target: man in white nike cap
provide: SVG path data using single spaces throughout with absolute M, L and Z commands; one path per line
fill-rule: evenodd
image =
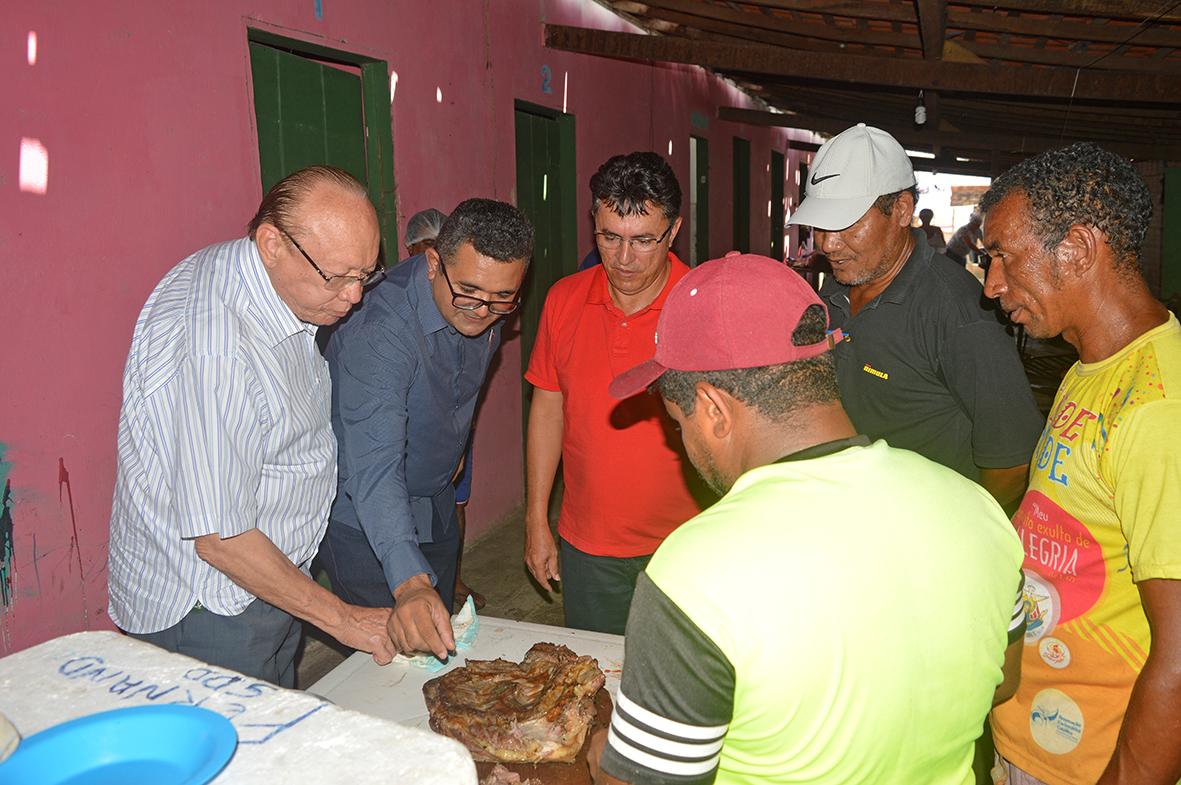
M 913 450 L 980 483 L 1004 506 L 1016 504 L 1025 488 L 1028 463 L 1043 424 L 1015 348 L 993 311 L 984 310 L 981 285 L 971 274 L 930 249 L 922 230 L 912 228 L 917 193 L 915 175 L 905 150 L 891 135 L 860 123 L 824 143 L 814 159 L 804 201 L 788 222 L 814 227 L 816 247 L 828 257 L 834 271 L 821 289 L 834 325 L 847 335 L 836 351 L 841 399 L 858 431 L 896 447 Z

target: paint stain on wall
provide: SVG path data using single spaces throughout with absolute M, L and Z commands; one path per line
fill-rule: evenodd
M 7 608 L 11 606 L 14 598 L 12 569 L 14 554 L 13 522 L 11 512 L 12 505 L 11 490 L 11 483 L 8 478 L 11 464 L 3 461 L 5 446 L 0 443 L 0 485 L 3 485 L 3 494 L 0 498 L 0 607 Z
M 81 550 L 75 513 L 69 472 L 64 463 L 64 458 L 59 457 L 59 504 L 67 500 L 72 529 L 71 548 L 76 556 L 76 562 L 79 572 L 83 603 L 83 617 L 84 629 L 89 629 L 88 624 L 89 607 L 87 592 L 86 580 L 83 567 Z

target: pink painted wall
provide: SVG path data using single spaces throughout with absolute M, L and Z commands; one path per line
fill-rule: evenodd
M 576 116 L 578 208 L 582 216 L 590 209 L 586 181 L 607 156 L 636 149 L 673 150 L 671 161 L 686 185 L 690 132 L 711 139 L 711 252 L 720 255 L 730 243 L 731 135 L 752 140 L 752 243 L 770 236 L 766 208 L 770 187 L 764 168 L 771 149 L 786 150 L 787 131 L 730 125 L 716 120 L 717 105 L 752 105 L 741 92 L 696 68 L 618 62 L 547 50 L 542 45 L 542 22 L 625 30 L 630 26 L 590 0 L 326 0 L 318 20 L 315 0 L 228 0 L 218 3 L 69 4 L 11 3 L 0 19 L 0 70 L 6 105 L 0 117 L 0 313 L 4 349 L 0 386 L 0 492 L 8 479 L 13 558 L 0 564 L 7 602 L 0 609 L 0 656 L 66 632 L 106 627 L 106 558 L 122 369 L 135 319 L 152 286 L 181 258 L 209 243 L 240 236 L 261 195 L 246 34 L 248 25 L 385 60 L 396 75 L 392 111 L 400 221 L 427 205 L 448 209 L 469 195 L 515 199 L 514 98 L 568 111 Z M 473 537 L 520 506 L 523 497 L 520 395 L 522 357 L 517 341 L 508 343 L 483 405 L 476 447 L 476 484 L 469 518 Z M 26 150 L 45 149 L 48 162 L 46 188 L 21 183 L 22 139 Z M 590 248 L 590 220 L 579 219 L 579 248 Z M 552 71 L 553 93 L 542 92 L 541 66 Z M 691 112 L 708 119 L 707 129 L 691 127 Z M 790 196 L 798 153 L 787 161 Z M 36 61 L 30 62 L 29 33 L 36 35 Z

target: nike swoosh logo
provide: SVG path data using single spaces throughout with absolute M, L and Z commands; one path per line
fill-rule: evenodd
M 810 181 L 812 185 L 817 185 L 823 181 L 840 175 L 840 173 L 832 174 L 817 178 L 816 175 L 812 176 Z

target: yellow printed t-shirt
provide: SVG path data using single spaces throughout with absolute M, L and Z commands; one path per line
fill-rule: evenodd
M 1032 462 L 1030 485 L 1013 522 L 1023 543 L 1027 623 L 1020 689 L 1015 697 L 992 713 L 997 750 L 1015 765 L 1052 785 L 1096 782 L 1111 757 L 1132 689 L 1149 653 L 1151 632 L 1134 582 L 1152 579 L 1181 579 L 1181 327 L 1172 315 L 1168 322 L 1144 334 L 1111 358 L 1092 364 L 1077 363 L 1065 376 Z

